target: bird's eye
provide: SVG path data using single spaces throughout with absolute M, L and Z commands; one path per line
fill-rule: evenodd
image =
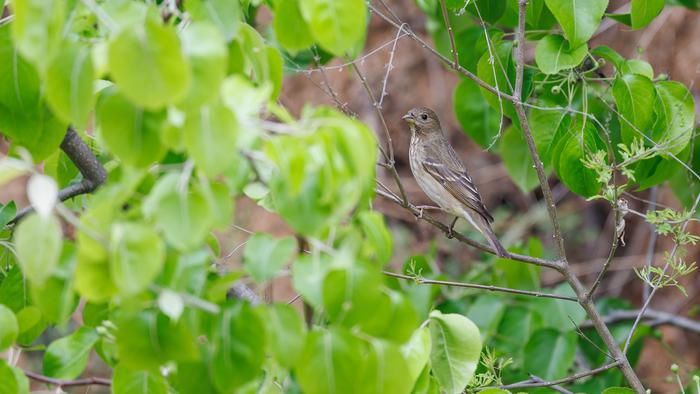
M 425 121 L 428 118 L 426 114 L 422 114 L 421 117 L 421 119 Z

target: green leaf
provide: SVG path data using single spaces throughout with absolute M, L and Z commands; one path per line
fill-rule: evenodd
M 263 323 L 248 304 L 240 302 L 224 309 L 217 324 L 217 336 L 214 342 L 216 346 L 212 357 L 211 374 L 215 385 L 221 392 L 230 392 L 243 386 L 257 378 L 261 373 L 264 360 L 265 330 Z
M 260 310 L 268 333 L 268 343 L 270 350 L 276 361 L 286 368 L 292 368 L 298 361 L 302 351 L 306 337 L 306 327 L 299 314 L 293 307 L 283 304 L 274 304 Z
M 540 329 L 533 334 L 525 347 L 524 354 L 525 359 L 528 360 L 528 371 L 544 379 L 551 380 L 566 376 L 569 369 L 574 363 L 575 357 L 577 338 L 576 332 L 572 331 L 562 333 L 554 329 Z
M 13 345 L 19 333 L 19 328 L 17 320 L 11 309 L 0 303 L 0 351 L 3 351 Z
M 98 334 L 94 329 L 86 327 L 81 327 L 70 335 L 54 341 L 49 345 L 44 356 L 43 369 L 44 374 L 51 377 L 68 380 L 78 378 L 86 368 L 92 348 L 98 340 Z
M 515 82 L 512 61 L 512 42 L 508 41 L 494 43 L 493 48 L 494 55 L 493 62 L 491 62 L 491 57 L 488 51 L 481 56 L 477 65 L 477 76 L 489 85 L 504 93 L 511 94 Z M 504 115 L 516 120 L 517 116 L 513 104 L 505 99 L 500 99 L 494 94 L 484 88 L 480 88 L 482 95 L 491 106 L 493 108 L 500 113 L 502 107 Z
M 542 318 L 543 327 L 553 328 L 565 332 L 570 332 L 574 327 L 583 322 L 586 318 L 586 312 L 580 305 L 575 302 L 564 300 L 540 298 L 533 301 Z M 575 296 L 573 291 L 568 285 L 564 284 L 554 289 L 551 293 L 563 295 Z
M 483 19 L 484 22 L 493 23 L 500 19 L 506 10 L 506 0 L 473 0 L 475 1 L 470 1 L 467 7 L 467 11 L 471 13 L 475 17 Z M 464 2 L 460 1 L 459 9 L 464 6 Z
M 626 74 L 615 79 L 612 91 L 617 107 L 622 141 L 628 144 L 644 135 L 649 135 L 649 129 L 652 125 L 654 112 L 650 110 L 653 106 L 656 94 L 652 81 L 647 77 L 636 74 Z
M 466 317 L 456 314 L 444 314 L 436 310 L 430 313 L 430 328 L 432 347 L 430 358 L 433 372 L 446 394 L 461 393 L 472 378 L 478 364 L 482 345 L 479 329 Z
M 522 132 L 516 127 L 511 125 L 506 131 L 499 146 L 500 154 L 510 177 L 523 192 L 527 193 L 539 185 L 538 177 L 526 142 Z
M 67 242 L 64 246 L 59 265 L 50 278 L 40 285 L 34 283 L 30 283 L 30 292 L 33 303 L 39 308 L 44 318 L 49 322 L 59 324 L 65 323 L 78 304 L 78 298 L 74 291 L 73 286 L 75 263 L 75 254 L 73 244 Z
M 632 22 L 631 21 L 631 14 L 629 13 L 615 14 L 610 13 L 612 14 L 606 14 L 606 16 L 623 24 L 629 26 L 631 26 Z
M 500 116 L 497 110 L 493 109 L 482 95 L 479 86 L 471 80 L 466 78 L 461 78 L 459 83 L 454 91 L 453 97 L 454 113 L 463 131 L 468 135 L 484 149 L 491 145 L 498 132 L 500 123 Z
M 302 16 L 300 8 L 299 0 L 281 0 L 277 2 L 275 9 L 275 16 L 273 24 L 275 35 L 282 48 L 293 54 L 299 51 L 307 48 L 313 44 L 314 40 L 308 27 Z
M 637 74 L 645 76 L 650 79 L 653 79 L 654 75 L 653 69 L 651 65 L 647 62 L 642 60 L 636 59 L 629 59 L 621 63 L 619 68 L 619 72 L 623 74 Z
M 187 63 L 183 55 L 174 26 L 163 26 L 160 22 L 160 18 L 147 17 L 143 24 L 136 24 L 120 31 L 116 37 L 109 44 L 108 57 L 110 72 L 125 97 L 137 105 L 144 107 L 150 110 L 156 110 L 178 101 L 187 91 L 190 81 L 190 75 Z
M 134 105 L 117 89 L 111 88 L 103 91 L 100 97 L 97 108 L 98 136 L 108 150 L 128 165 L 139 167 L 146 167 L 159 160 L 165 152 L 160 140 L 160 133 L 163 129 L 166 116 L 165 111 L 152 112 L 144 110 Z
M 93 109 L 94 103 L 93 82 L 95 77 L 90 49 L 87 45 L 65 40 L 59 52 L 49 65 L 46 76 L 46 94 L 47 100 L 55 114 L 63 121 L 71 124 L 80 129 L 85 128 L 90 113 Z
M 342 394 L 359 392 L 355 389 L 359 384 L 358 379 L 358 370 L 363 364 L 360 356 L 363 346 L 361 341 L 342 328 L 335 327 L 333 328 L 317 328 L 308 335 L 300 360 L 295 367 L 296 378 L 303 392 L 309 394 L 322 394 L 331 393 Z
M 29 346 L 43 333 L 47 326 L 47 324 L 40 311 L 36 306 L 30 305 L 17 312 L 16 316 L 19 326 L 19 332 L 20 334 L 16 342 L 22 346 Z
M 662 81 L 655 84 L 657 96 L 657 100 L 654 105 L 655 111 L 657 116 L 657 120 L 653 128 L 652 139 L 657 143 L 664 144 L 668 144 L 668 151 L 673 154 L 678 154 L 685 149 L 692 137 L 696 118 L 694 109 L 695 107 L 693 95 L 690 92 L 683 84 L 673 81 Z
M 594 0 L 582 1 L 560 0 L 546 0 L 546 4 L 561 26 L 570 45 L 570 48 L 576 48 L 587 42 L 594 33 L 600 23 L 608 4 L 608 0 Z
M 53 55 L 58 52 L 59 43 L 63 35 L 63 26 L 66 7 L 66 2 L 61 0 L 13 0 L 10 7 L 13 9 L 14 19 L 11 24 L 14 41 L 19 51 L 24 57 L 32 62 L 41 70 L 45 70 Z
M 549 167 L 551 163 L 551 152 L 550 147 L 558 129 L 562 126 L 563 123 L 567 122 L 569 117 L 566 111 L 554 110 L 547 110 L 531 108 L 529 115 L 530 126 L 538 153 L 545 167 Z
M 615 67 L 619 69 L 626 59 L 613 49 L 607 46 L 601 45 L 591 50 L 591 55 L 604 59 Z
M 155 214 L 156 227 L 162 231 L 166 241 L 173 247 L 181 251 L 192 250 L 202 245 L 213 223 L 212 212 L 205 197 L 198 191 L 186 191 L 182 193 L 178 190 L 170 190 L 160 201 Z
M 0 394 L 29 394 L 29 381 L 22 371 L 22 370 L 7 363 L 4 359 L 0 359 Z
M 227 42 L 233 39 L 239 30 L 243 16 L 239 4 L 228 0 L 189 0 L 185 2 L 185 8 L 190 14 L 193 20 L 198 21 L 207 21 L 213 23 L 223 35 Z
M 167 394 L 169 391 L 166 379 L 159 372 L 140 370 L 132 370 L 120 364 L 114 370 L 112 382 L 112 393 L 117 394 Z
M 210 103 L 219 96 L 219 89 L 226 75 L 228 54 L 224 38 L 214 25 L 204 22 L 196 22 L 189 25 L 182 33 L 183 50 L 190 64 L 192 78 L 189 88 L 179 105 L 186 110 L 196 108 L 205 103 Z
M 247 272 L 259 283 L 263 283 L 273 278 L 279 273 L 280 269 L 294 257 L 296 248 L 296 241 L 293 237 L 275 238 L 267 233 L 256 233 L 247 240 L 243 256 L 244 266 Z
M 4 228 L 9 222 L 11 220 L 15 217 L 16 213 L 16 205 L 13 199 L 4 205 L 0 204 L 0 229 Z
M 51 276 L 58 264 L 63 241 L 63 235 L 60 223 L 54 215 L 41 216 L 34 212 L 21 221 L 14 233 L 14 243 L 19 263 L 26 277 L 37 284 L 42 284 Z
M 469 316 L 470 320 L 478 327 L 483 338 L 484 342 L 495 335 L 500 321 L 505 311 L 507 306 L 500 297 L 493 294 L 480 294 L 473 301 L 469 303 L 468 307 L 464 315 Z
M 357 392 L 395 393 L 398 394 L 409 393 L 414 383 L 405 377 L 408 367 L 407 363 L 398 346 L 392 343 L 378 340 L 371 340 L 368 347 L 369 351 L 363 365 L 364 373 L 361 377 L 361 386 Z
M 366 321 L 365 317 L 371 315 L 378 303 L 380 295 L 381 276 L 378 268 L 365 262 L 358 261 L 349 266 L 347 265 L 330 270 L 323 280 L 322 289 L 323 307 L 327 314 L 330 321 L 349 327 L 357 325 L 362 326 Z
M 655 18 L 660 14 L 663 9 L 665 4 L 665 0 L 631 0 L 631 25 L 633 29 L 639 29 L 646 26 Z
M 423 369 L 427 366 L 430 359 L 431 343 L 431 338 L 429 329 L 426 327 L 421 327 L 415 331 L 408 342 L 401 347 L 401 351 L 407 363 L 406 374 L 405 379 L 411 383 L 412 387 L 418 379 Z
M 579 65 L 584 59 L 588 51 L 585 43 L 578 46 L 573 49 L 569 49 L 569 44 L 562 36 L 556 35 L 547 35 L 538 42 L 535 54 L 535 61 L 542 72 L 546 74 L 555 74 L 562 70 L 570 69 Z
M 122 295 L 130 295 L 145 290 L 153 281 L 162 269 L 165 257 L 165 247 L 161 239 L 152 227 L 139 223 L 122 222 L 113 224 L 110 237 L 110 248 L 109 253 L 111 278 Z
M 188 115 L 184 127 L 184 140 L 186 149 L 198 168 L 210 177 L 218 176 L 236 160 L 237 136 L 239 129 L 239 125 L 234 113 L 221 103 L 217 103 L 207 106 L 203 106 L 196 111 Z
M 520 358 L 522 355 L 522 349 L 533 333 L 542 326 L 542 319 L 540 315 L 536 310 L 521 306 L 514 306 L 506 309 L 498 327 L 498 333 L 494 347 L 500 351 L 511 355 L 515 358 Z
M 361 0 L 304 0 L 299 3 L 302 14 L 314 38 L 324 49 L 337 56 L 342 57 L 348 55 L 353 57 L 361 51 L 365 39 L 367 19 L 367 7 L 365 1 Z
M 391 234 L 383 217 L 380 213 L 373 211 L 363 211 L 355 216 L 365 237 L 363 244 L 363 248 L 364 256 L 375 261 L 382 267 L 389 262 L 392 255 L 393 241 Z
M 553 140 L 551 147 L 553 165 L 559 179 L 573 192 L 585 197 L 589 197 L 597 194 L 601 186 L 597 179 L 595 171 L 584 166 L 582 161 L 588 155 L 600 151 L 597 131 L 591 120 L 576 116 L 574 120 L 563 124 L 557 132 Z
M 635 392 L 632 389 L 623 387 L 610 387 L 601 392 L 601 394 L 632 394 Z
M 387 289 L 383 289 L 377 299 L 369 305 L 374 307 L 374 311 L 363 315 L 362 309 L 357 308 L 358 314 L 356 318 L 358 326 L 365 332 L 375 337 L 389 340 L 401 344 L 405 343 L 411 336 L 419 324 L 417 314 L 408 297 L 399 292 Z M 366 316 L 374 315 L 375 317 L 367 320 Z M 350 310 L 348 314 L 353 314 L 355 310 Z M 368 309 L 364 309 L 365 314 Z
M 134 369 L 156 369 L 169 361 L 196 361 L 199 355 L 194 336 L 184 319 L 174 322 L 164 314 L 149 310 L 133 314 L 123 314 L 116 322 L 117 327 L 116 340 L 120 364 Z

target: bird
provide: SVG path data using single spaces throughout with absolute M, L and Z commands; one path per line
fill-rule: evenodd
M 510 254 L 500 242 L 489 224 L 494 220 L 486 208 L 476 187 L 466 168 L 451 145 L 445 137 L 438 117 L 434 111 L 426 107 L 417 107 L 408 111 L 402 118 L 409 126 L 411 134 L 409 153 L 409 161 L 411 170 L 418 184 L 425 194 L 443 210 L 455 216 L 450 227 L 448 236 L 452 235 L 454 225 L 459 218 L 465 219 L 481 232 L 499 257 L 509 258 Z

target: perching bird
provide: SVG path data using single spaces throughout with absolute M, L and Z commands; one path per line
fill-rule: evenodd
M 485 207 L 477 190 L 465 167 L 444 135 L 438 118 L 434 111 L 425 107 L 416 107 L 402 117 L 409 124 L 411 135 L 409 154 L 409 159 L 412 172 L 418 184 L 428 197 L 436 203 L 445 211 L 456 216 L 450 227 L 451 232 L 458 218 L 463 218 L 467 220 L 486 237 L 489 243 L 499 256 L 504 257 L 510 256 L 497 238 L 490 225 L 493 219 Z

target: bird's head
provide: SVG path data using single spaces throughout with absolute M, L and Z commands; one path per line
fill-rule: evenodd
M 410 110 L 402 117 L 409 125 L 411 132 L 425 135 L 435 133 L 441 133 L 441 127 L 438 117 L 434 111 L 426 107 L 417 107 Z

